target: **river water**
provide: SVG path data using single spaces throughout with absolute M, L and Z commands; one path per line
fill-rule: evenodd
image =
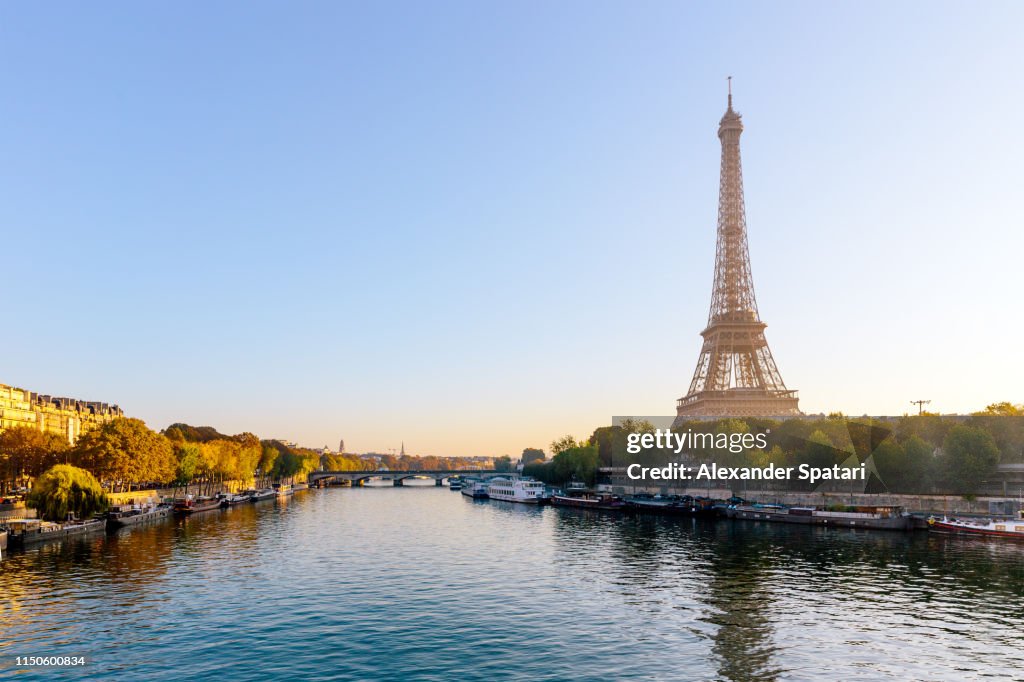
M 138 680 L 208 677 L 223 679 L 582 680 L 907 680 L 1021 679 L 1024 675 L 1024 544 L 899 533 L 850 531 L 740 522 L 634 517 L 471 500 L 444 487 L 309 490 L 284 501 L 247 506 L 6 555 L 0 565 L 0 678 Z M 40 669 L 16 666 L 16 656 L 85 656 L 84 666 Z

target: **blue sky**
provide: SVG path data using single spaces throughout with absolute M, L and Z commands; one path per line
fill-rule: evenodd
M 919 397 L 943 412 L 971 411 L 997 400 L 1024 402 L 1022 291 L 1021 127 L 1024 7 L 1018 3 L 553 3 L 231 3 L 6 5 L 0 20 L 0 230 L 7 295 L 0 313 L 0 381 L 38 391 L 115 402 L 158 429 L 176 420 L 333 446 L 341 436 L 354 451 L 406 448 L 420 454 L 503 454 L 545 444 L 568 431 L 582 437 L 617 414 L 671 414 L 690 382 L 710 301 L 719 169 L 717 122 L 725 106 L 725 76 L 733 75 L 736 107 L 744 116 L 743 154 L 750 246 L 759 306 L 781 374 L 806 411 L 901 414 Z

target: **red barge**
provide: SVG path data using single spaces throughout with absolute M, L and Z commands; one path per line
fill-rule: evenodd
M 928 518 L 929 530 L 935 532 L 951 534 L 1020 539 L 1024 541 L 1024 510 L 1019 510 L 1017 519 L 999 520 L 988 519 L 982 520 L 947 518 L 938 519 L 934 517 Z

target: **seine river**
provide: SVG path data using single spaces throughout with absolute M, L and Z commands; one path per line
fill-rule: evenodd
M 444 487 L 309 490 L 283 502 L 268 502 L 5 556 L 0 565 L 0 677 L 19 679 L 153 680 L 158 679 L 487 680 L 909 680 L 1020 679 L 1024 674 L 1024 545 L 908 534 L 604 515 L 598 513 L 471 500 Z M 16 656 L 82 656 L 86 665 L 60 669 L 17 668 Z

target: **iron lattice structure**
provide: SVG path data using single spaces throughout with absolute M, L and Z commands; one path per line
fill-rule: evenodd
M 753 284 L 748 247 L 739 139 L 744 128 L 739 114 L 733 110 L 730 88 L 727 110 L 720 122 L 718 133 L 722 147 L 715 272 L 711 304 L 707 326 L 701 333 L 704 342 L 688 393 L 677 401 L 677 422 L 693 417 L 756 416 L 784 416 L 799 415 L 797 392 L 786 389 L 764 335 L 765 324 L 760 320 Z

